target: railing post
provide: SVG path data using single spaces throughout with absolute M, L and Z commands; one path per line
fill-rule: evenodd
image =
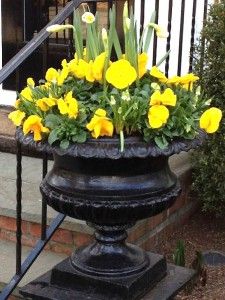
M 17 216 L 16 223 L 17 228 L 16 237 L 16 273 L 18 276 L 21 272 L 21 252 L 22 254 L 21 247 L 21 242 L 22 232 L 21 228 L 22 222 L 21 218 L 22 206 L 21 202 L 22 196 L 22 160 L 21 145 L 18 141 L 17 146 L 17 177 L 16 181 L 17 185 L 17 192 L 16 196 L 17 200 L 16 211 L 16 218 Z
M 42 215 L 41 232 L 41 239 L 44 240 L 46 239 L 46 235 L 47 217 L 47 204 L 44 197 L 42 197 Z M 42 178 L 44 178 L 46 176 L 48 167 L 48 157 L 47 153 L 44 153 L 43 156 L 42 173 Z

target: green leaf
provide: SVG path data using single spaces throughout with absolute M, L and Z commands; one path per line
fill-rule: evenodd
M 156 65 L 157 67 L 161 65 L 164 61 L 165 59 L 166 61 L 166 59 L 170 54 L 171 50 L 167 51 L 169 52 L 165 52 L 167 53 L 158 61 Z
M 61 118 L 59 116 L 52 114 L 50 114 L 46 116 L 45 121 L 45 125 L 50 128 L 53 129 L 59 126 L 59 124 L 60 126 L 62 121 Z
M 64 141 L 63 139 L 60 143 L 60 148 L 65 149 L 67 149 L 68 148 L 70 143 L 69 142 L 69 141 L 64 139 Z
M 162 138 L 164 137 L 159 136 L 158 136 L 154 138 L 154 140 L 157 146 L 161 149 L 165 149 L 167 145 L 167 143 L 165 142 L 166 140 Z
M 87 133 L 83 131 L 83 133 L 82 131 L 79 135 L 73 136 L 72 140 L 74 141 L 72 142 L 83 143 L 86 141 L 87 137 Z
M 55 141 L 57 141 L 59 139 L 58 134 L 58 130 L 54 129 L 56 130 L 52 130 L 49 135 L 48 137 L 48 141 L 51 146 Z

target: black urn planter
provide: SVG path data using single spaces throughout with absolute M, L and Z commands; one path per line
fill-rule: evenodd
M 75 298 L 76 293 L 80 293 L 78 299 L 111 299 L 125 299 L 130 300 L 139 299 L 167 275 L 167 265 L 164 257 L 147 252 L 134 245 L 125 242 L 127 235 L 126 230 L 131 227 L 139 220 L 154 216 L 171 206 L 181 191 L 176 175 L 171 172 L 168 163 L 169 155 L 194 148 L 201 144 L 204 134 L 200 133 L 195 140 L 173 141 L 166 150 L 161 150 L 153 145 L 144 143 L 137 137 L 126 138 L 124 152 L 120 152 L 118 139 L 108 139 L 90 140 L 83 144 L 72 145 L 69 149 L 63 150 L 57 147 L 51 147 L 46 143 L 35 143 L 30 136 L 23 136 L 22 132 L 17 130 L 17 138 L 24 145 L 34 147 L 38 150 L 53 153 L 54 159 L 54 165 L 41 184 L 40 189 L 48 204 L 57 211 L 77 219 L 84 220 L 95 229 L 95 241 L 89 245 L 75 250 L 71 257 L 54 268 L 49 276 L 49 288 L 52 286 L 52 295 L 55 295 L 53 289 L 60 287 L 67 290 Z M 22 292 L 25 295 L 31 296 L 25 287 Z M 45 299 L 59 299 L 50 296 Z M 85 296 L 88 290 L 89 298 Z

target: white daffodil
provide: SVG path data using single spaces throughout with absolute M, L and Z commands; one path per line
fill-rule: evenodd
M 102 37 L 103 43 L 105 40 L 106 42 L 108 38 L 107 34 L 107 30 L 104 28 L 102 28 Z
M 73 25 L 67 24 L 68 25 L 53 24 L 55 25 L 48 26 L 46 29 L 46 31 L 51 32 L 51 33 L 56 32 L 67 29 L 72 29 L 74 28 Z
M 170 35 L 169 34 L 164 27 L 158 25 L 154 23 L 149 23 L 148 25 L 153 28 L 154 28 L 156 33 L 157 37 L 162 38 L 166 38 Z
M 94 22 L 95 20 L 95 16 L 90 12 L 85 12 L 82 16 L 82 21 L 85 23 L 90 24 Z

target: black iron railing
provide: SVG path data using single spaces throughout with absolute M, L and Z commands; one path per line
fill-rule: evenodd
M 17 202 L 16 211 L 17 224 L 16 243 L 16 272 L 9 283 L 2 291 L 0 295 L 1 300 L 8 298 L 41 252 L 59 226 L 63 221 L 66 215 L 58 214 L 47 229 L 47 209 L 46 202 L 42 198 L 42 210 L 41 233 L 40 239 L 22 264 L 21 259 L 22 245 L 21 241 L 22 233 L 21 229 L 22 223 L 22 153 L 21 144 L 17 143 L 17 193 L 16 198 Z M 17 81 L 19 81 L 19 74 L 18 69 L 26 60 L 39 46 L 44 45 L 43 58 L 43 75 L 45 72 L 47 67 L 48 45 L 49 45 L 48 40 L 49 34 L 46 30 L 47 26 L 57 23 L 61 24 L 68 18 L 72 19 L 71 16 L 76 8 L 83 2 L 88 2 L 91 6 L 92 12 L 96 11 L 98 2 L 108 2 L 108 8 L 110 8 L 115 1 L 110 0 L 106 1 L 75 0 L 65 3 L 68 1 L 63 1 L 63 7 L 60 11 L 58 8 L 58 1 L 55 1 L 55 12 L 56 16 L 38 33 L 0 70 L 0 85 L 14 72 L 17 71 Z M 181 70 L 183 47 L 184 26 L 185 4 L 187 0 L 182 0 L 179 29 L 179 43 L 178 66 L 177 73 L 180 74 Z M 192 22 L 191 29 L 190 51 L 189 70 L 192 70 L 195 35 L 196 11 L 196 6 L 197 0 L 193 0 Z M 141 24 L 140 29 L 142 32 L 144 23 L 146 4 L 148 0 L 140 0 L 140 22 Z M 169 0 L 168 19 L 168 24 L 167 29 L 170 34 L 174 7 L 173 4 L 173 0 Z M 48 167 L 48 157 L 46 153 L 43 153 L 42 175 L 45 177 Z M 157 40 L 154 36 L 153 46 L 154 44 L 152 61 L 155 65 L 157 56 Z M 159 0 L 155 0 L 156 20 L 157 21 L 159 14 Z M 170 58 L 167 56 L 165 67 L 165 71 L 168 76 Z M 206 19 L 208 2 L 207 0 L 204 0 L 204 20 Z M 166 45 L 166 51 L 170 50 L 171 36 L 169 34 Z M 68 56 L 70 56 L 72 51 L 69 48 L 68 52 Z

